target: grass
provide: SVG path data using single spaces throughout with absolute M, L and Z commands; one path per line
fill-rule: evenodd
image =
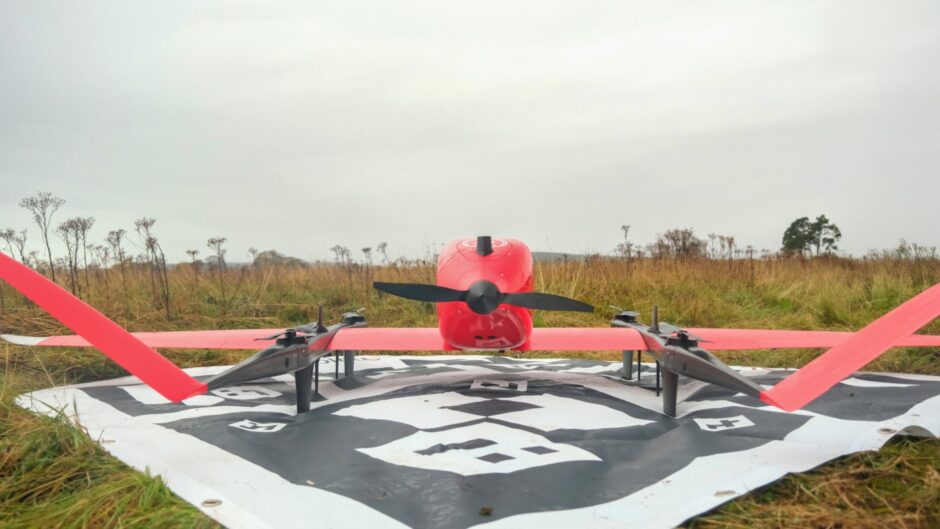
M 539 265 L 536 272 L 536 289 L 571 296 L 602 307 L 613 304 L 646 312 L 656 302 L 665 321 L 688 326 L 855 330 L 932 284 L 940 282 L 940 262 L 860 259 L 656 262 L 600 260 Z M 159 479 L 134 471 L 104 452 L 94 441 L 63 418 L 38 417 L 13 405 L 15 395 L 43 387 L 110 378 L 125 373 L 96 351 L 81 349 L 35 349 L 0 345 L 0 527 L 214 527 L 215 523 L 175 496 Z M 89 270 L 86 300 L 131 330 L 158 330 L 285 326 L 314 320 L 320 303 L 331 320 L 351 308 L 366 307 L 371 326 L 435 326 L 434 306 L 375 294 L 369 287 L 371 280 L 433 282 L 432 266 L 317 266 L 306 268 L 232 268 L 224 278 L 227 295 L 223 303 L 217 276 L 181 264 L 170 272 L 172 320 L 154 300 L 148 270 L 137 265 L 128 271 L 126 291 L 117 271 Z M 808 473 L 788 477 L 687 522 L 688 528 L 871 527 L 931 528 L 940 526 L 940 441 L 905 439 L 893 440 L 880 451 L 846 457 Z M 0 331 L 36 335 L 63 333 L 66 329 L 2 285 L 6 305 L 0 316 Z M 866 369 L 940 375 L 940 349 L 905 349 L 889 352 Z M 756 351 L 721 354 L 728 363 L 780 367 L 802 366 L 820 351 Z M 596 314 L 537 313 L 537 326 L 605 326 L 612 312 L 600 310 Z M 169 351 L 165 353 L 180 366 L 233 364 L 247 352 Z M 575 356 L 615 360 L 618 353 L 588 353 Z M 940 323 L 935 322 L 923 331 L 940 333 Z

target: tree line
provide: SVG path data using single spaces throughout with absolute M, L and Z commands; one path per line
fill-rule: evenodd
M 78 296 L 88 289 L 88 275 L 80 272 L 91 267 L 119 269 L 122 284 L 126 290 L 126 267 L 132 264 L 143 265 L 149 269 L 152 289 L 168 308 L 170 294 L 167 276 L 167 257 L 155 233 L 156 219 L 145 216 L 134 221 L 134 243 L 141 252 L 129 255 L 127 248 L 128 232 L 124 229 L 111 230 L 101 242 L 95 242 L 89 235 L 96 222 L 94 217 L 71 217 L 55 225 L 54 216 L 67 201 L 48 192 L 40 192 L 20 201 L 19 205 L 30 213 L 39 233 L 41 250 L 27 250 L 27 229 L 0 229 L 0 237 L 10 255 L 47 275 L 55 281 L 60 282 Z M 822 257 L 836 254 L 842 235 L 840 228 L 823 214 L 813 219 L 801 217 L 793 221 L 783 233 L 781 249 L 774 251 L 740 244 L 734 236 L 710 233 L 705 237 L 698 237 L 692 228 L 678 228 L 665 231 L 648 244 L 636 244 L 629 239 L 630 225 L 621 225 L 624 239 L 614 250 L 614 255 L 627 259 L 716 259 L 723 260 L 783 257 Z M 389 257 L 387 243 L 382 241 L 374 247 L 362 247 L 359 260 L 348 247 L 337 244 L 330 248 L 336 264 L 349 267 L 360 264 L 364 266 L 423 264 L 436 261 L 436 249 L 429 247 L 425 258 L 410 261 L 404 258 L 394 260 Z M 226 296 L 224 278 L 227 267 L 227 238 L 218 236 L 207 239 L 206 247 L 210 252 L 204 261 L 199 258 L 200 250 L 194 248 L 185 250 L 198 281 L 199 269 L 205 264 L 216 274 L 223 300 Z M 894 250 L 870 252 L 866 257 L 890 257 L 906 259 L 937 259 L 936 248 L 923 246 L 902 240 Z M 250 247 L 249 254 L 252 264 L 268 266 L 305 266 L 306 262 L 272 250 L 260 251 Z M 55 257 L 52 250 L 51 237 L 60 239 L 65 249 L 65 256 Z

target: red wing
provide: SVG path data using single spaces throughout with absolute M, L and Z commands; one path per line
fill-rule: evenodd
M 856 333 L 849 332 L 732 329 L 691 328 L 687 330 L 693 335 L 707 341 L 700 345 L 707 350 L 737 350 L 797 348 L 829 348 L 844 342 Z M 648 350 L 639 333 L 632 329 L 622 328 L 535 328 L 529 343 L 519 349 L 542 351 L 593 351 Z M 940 336 L 926 335 L 910 335 L 901 339 L 895 346 L 940 346 Z
M 179 401 L 193 395 L 204 393 L 207 389 L 206 385 L 191 377 L 164 357 L 138 340 L 117 324 L 32 269 L 0 253 L 0 277 L 70 329 L 86 338 L 89 343 L 165 397 L 173 401 Z
M 362 327 L 339 330 L 328 347 L 332 350 L 385 351 L 434 351 L 453 350 L 445 344 L 438 328 L 376 328 Z
M 165 332 L 138 332 L 129 334 L 151 348 L 211 349 L 258 350 L 272 345 L 275 340 L 257 340 L 283 331 L 283 329 L 238 329 L 234 330 L 175 331 Z M 22 345 L 84 347 L 92 346 L 88 340 L 78 335 L 35 337 L 8 335 L 0 335 L 4 340 Z
M 793 349 L 808 348 L 828 348 L 841 344 L 857 333 L 851 332 L 782 330 L 737 329 L 689 328 L 687 332 L 704 340 L 700 345 L 707 350 Z M 928 335 L 909 335 L 901 339 L 895 346 L 940 346 L 940 336 Z
M 801 408 L 815 399 L 830 388 L 886 351 L 902 342 L 905 338 L 937 317 L 940 312 L 940 283 L 911 299 L 849 337 L 767 391 L 761 393 L 761 400 L 785 410 L 792 411 Z
M 632 329 L 622 328 L 535 328 L 532 332 L 529 342 L 519 349 L 539 351 L 612 351 L 635 350 L 648 350 L 639 332 Z
M 710 350 L 729 350 L 827 348 L 840 344 L 852 336 L 851 332 L 782 330 L 689 328 L 690 333 L 707 341 L 701 346 Z M 531 344 L 520 349 L 551 351 L 564 351 L 645 350 L 646 346 L 635 338 L 639 335 L 630 329 L 602 328 L 538 328 L 533 330 Z M 165 332 L 138 332 L 130 334 L 146 345 L 155 348 L 258 350 L 270 345 L 275 341 L 259 339 L 282 331 L 284 329 L 233 329 L 228 330 L 173 331 Z M 437 328 L 357 328 L 342 330 L 334 339 L 330 349 L 341 350 L 433 351 L 450 349 L 444 343 Z M 92 345 L 79 335 L 40 337 L 0 335 L 4 340 L 21 345 L 87 347 Z M 911 335 L 902 339 L 896 346 L 940 346 L 940 336 L 928 335 Z
M 590 351 L 613 350 L 645 350 L 646 346 L 639 333 L 631 329 L 615 328 L 537 328 L 532 331 L 531 340 L 518 349 L 542 351 Z M 405 351 L 437 351 L 452 350 L 441 337 L 439 328 L 365 328 L 344 329 L 338 332 L 331 342 L 329 349 L 334 350 Z

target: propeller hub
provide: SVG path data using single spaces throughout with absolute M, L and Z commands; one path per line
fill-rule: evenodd
M 494 283 L 486 280 L 479 280 L 471 285 L 468 290 L 465 301 L 470 309 L 479 314 L 484 315 L 492 313 L 497 309 L 501 302 L 502 294 Z

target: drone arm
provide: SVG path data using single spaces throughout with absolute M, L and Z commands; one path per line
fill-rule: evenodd
M 164 357 L 143 343 L 117 324 L 40 274 L 0 252 L 0 278 L 31 300 L 122 367 L 171 401 L 180 401 L 188 397 L 207 392 L 206 385 L 191 377 Z
M 794 411 L 810 403 L 833 386 L 867 364 L 940 315 L 940 284 L 937 284 L 884 315 L 804 366 L 769 390 L 760 393 L 762 401 L 788 411 Z

